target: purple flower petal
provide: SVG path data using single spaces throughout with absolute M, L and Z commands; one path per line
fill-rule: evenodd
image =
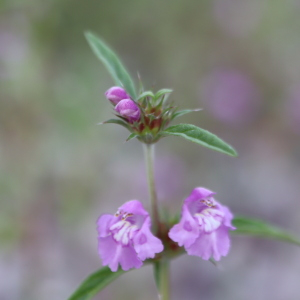
M 155 254 L 163 251 L 163 247 L 162 242 L 151 233 L 150 228 L 151 224 L 150 223 L 150 217 L 147 217 L 142 227 L 139 232 L 135 235 L 134 240 L 134 248 L 138 256 L 141 260 L 145 260 L 147 258 L 154 258 Z
M 127 271 L 132 268 L 140 268 L 143 264 L 143 263 L 136 253 L 134 248 L 132 246 L 128 246 L 126 247 L 122 247 L 122 251 L 120 254 L 120 262 L 121 268 L 125 271 Z
M 121 249 L 122 246 L 117 243 L 112 237 L 113 236 L 109 236 L 102 238 L 98 238 L 98 252 L 102 259 L 102 262 L 103 266 L 104 266 L 108 265 L 113 272 L 117 271 Z
M 220 227 L 216 232 L 215 242 L 213 250 L 213 256 L 216 261 L 220 260 L 221 256 L 225 256 L 228 254 L 230 247 L 229 231 L 228 233 L 229 228 L 223 225 L 223 226 Z
M 230 246 L 230 241 L 227 227 L 223 226 L 217 230 L 209 233 L 202 232 L 196 240 L 194 244 L 190 247 L 186 249 L 188 254 L 198 256 L 207 261 L 212 255 L 216 261 L 220 261 L 221 256 L 225 256 L 228 254 Z
M 187 253 L 190 255 L 198 256 L 205 260 L 207 260 L 211 257 L 213 250 L 213 244 L 215 241 L 215 232 L 209 233 L 201 232 L 194 243 L 190 246 L 191 247 L 186 248 Z
M 190 213 L 186 204 L 184 204 L 182 210 L 182 216 L 179 224 L 173 226 L 169 232 L 169 236 L 173 241 L 178 242 L 179 246 L 181 246 L 188 247 L 194 243 L 199 234 L 199 226 L 198 226 L 196 221 L 192 216 Z
M 104 237 L 108 235 L 109 233 L 109 228 L 112 222 L 113 222 L 114 216 L 107 214 L 103 214 L 105 215 L 100 216 L 97 222 L 97 228 L 99 236 L 100 237 Z
M 212 196 L 217 194 L 205 188 L 201 187 L 198 187 L 194 189 L 193 190 L 189 196 L 189 197 L 185 199 L 185 203 L 190 202 L 195 202 L 195 201 L 204 199 Z
M 123 204 L 119 209 L 120 210 L 127 211 L 125 212 L 131 213 L 136 215 L 149 216 L 148 212 L 145 210 L 141 202 L 137 200 L 132 200 Z

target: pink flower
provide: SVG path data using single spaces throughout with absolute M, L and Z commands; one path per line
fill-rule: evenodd
M 169 232 L 169 236 L 173 241 L 178 242 L 179 246 L 184 246 L 188 254 L 201 257 L 205 260 L 207 260 L 212 256 L 216 261 L 220 260 L 221 256 L 225 256 L 228 254 L 230 246 L 229 229 L 234 230 L 235 228 L 230 224 L 233 216 L 228 208 L 220 204 L 212 197 L 215 193 L 207 189 L 200 187 L 193 190 L 189 197 L 185 199 L 182 209 L 181 219 L 179 223 L 173 226 Z
M 121 100 L 130 98 L 130 97 L 123 88 L 117 86 L 113 86 L 115 87 L 112 87 L 108 90 L 105 93 L 106 98 L 110 101 L 115 105 L 117 105 Z
M 122 269 L 126 271 L 132 268 L 140 268 L 142 265 L 144 260 L 148 258 L 154 258 L 155 254 L 163 251 L 163 245 L 161 241 L 152 234 L 150 230 L 151 222 L 148 212 L 144 209 L 142 204 L 137 200 L 132 200 L 127 202 L 120 207 L 115 215 L 107 214 L 101 215 L 97 222 L 98 238 L 98 251 L 104 266 L 108 265 L 112 272 L 117 271 L 119 263 Z
M 140 110 L 138 106 L 133 100 L 129 99 L 123 99 L 116 105 L 115 110 L 120 115 L 125 118 L 130 122 L 132 123 L 138 121 L 140 118 Z

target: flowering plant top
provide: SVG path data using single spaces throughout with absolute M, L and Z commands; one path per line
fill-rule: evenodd
M 121 125 L 128 129 L 131 133 L 127 140 L 135 137 L 144 143 L 149 144 L 157 142 L 164 135 L 163 132 L 172 120 L 182 115 L 192 111 L 199 111 L 199 109 L 191 110 L 178 111 L 176 107 L 168 103 L 167 99 L 172 90 L 168 89 L 162 89 L 155 93 L 148 91 L 140 93 L 136 101 L 129 95 L 126 90 L 121 87 L 115 86 L 107 90 L 105 94 L 106 98 L 113 104 L 116 115 L 119 119 L 111 119 L 102 123 L 113 123 Z
M 105 94 L 107 98 L 115 107 L 116 115 L 119 119 L 110 119 L 99 124 L 115 123 L 123 126 L 129 130 L 130 134 L 127 139 L 137 138 L 142 142 L 146 144 L 153 144 L 163 137 L 170 136 L 178 136 L 190 141 L 231 156 L 238 156 L 234 148 L 215 135 L 208 131 L 191 124 L 179 124 L 168 127 L 169 123 L 176 118 L 188 113 L 195 111 L 199 111 L 199 109 L 187 109 L 178 111 L 174 104 L 170 104 L 167 100 L 167 95 L 173 91 L 169 89 L 162 89 L 155 93 L 151 91 L 144 91 L 143 88 L 137 93 L 132 79 L 115 53 L 109 47 L 93 34 L 88 31 L 86 37 L 92 49 L 96 55 L 104 64 L 107 68 L 115 82 L 116 86 L 110 88 Z
M 181 210 L 181 217 L 171 216 L 167 213 L 162 213 L 162 203 L 158 202 L 155 185 L 153 165 L 154 155 L 154 143 L 167 136 L 178 136 L 187 140 L 217 151 L 233 156 L 238 155 L 232 147 L 213 134 L 192 124 L 181 124 L 169 126 L 174 119 L 192 111 L 198 111 L 188 109 L 179 111 L 176 106 L 168 101 L 168 97 L 173 90 L 163 89 L 155 93 L 141 89 L 137 93 L 132 79 L 114 52 L 92 33 L 86 33 L 86 38 L 98 58 L 103 62 L 116 84 L 105 92 L 105 96 L 113 106 L 116 118 L 108 120 L 102 123 L 114 123 L 124 127 L 131 132 L 127 140 L 136 138 L 144 144 L 151 209 L 151 216 L 140 201 L 132 200 L 124 203 L 115 214 L 102 214 L 97 221 L 98 241 L 98 252 L 104 267 L 87 278 L 68 300 L 89 300 L 98 292 L 124 272 L 133 268 L 139 268 L 145 263 L 151 263 L 154 267 L 154 276 L 161 300 L 169 300 L 169 264 L 172 258 L 184 253 L 197 256 L 214 263 L 229 253 L 230 245 L 230 232 L 263 237 L 270 237 L 300 245 L 300 241 L 284 231 L 262 221 L 243 217 L 234 217 L 228 207 L 223 205 L 214 198 L 215 193 L 203 187 L 198 187 L 192 190 L 191 194 L 184 200 Z
M 170 89 L 162 89 L 155 93 L 148 91 L 142 91 L 135 101 L 124 88 L 115 85 L 105 92 L 106 97 L 114 107 L 115 114 L 119 119 L 110 119 L 99 124 L 113 123 L 123 126 L 131 132 L 127 139 L 128 142 L 131 138 L 136 138 L 140 141 L 146 144 L 151 144 L 156 143 L 159 139 L 170 135 L 179 136 L 191 141 L 232 156 L 236 156 L 235 150 L 229 145 L 213 134 L 205 130 L 190 124 L 181 124 L 169 127 L 170 122 L 176 118 L 188 113 L 202 110 L 200 109 L 187 109 L 179 111 L 175 105 L 168 102 L 168 97 L 172 90 Z

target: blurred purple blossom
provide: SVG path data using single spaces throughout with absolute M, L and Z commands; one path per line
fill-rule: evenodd
M 27 42 L 23 36 L 19 34 L 17 34 L 12 31 L 7 30 L 3 29 L 0 29 L 0 65 L 3 66 L 0 70 L 0 77 L 5 77 L 3 78 L 14 76 L 15 73 L 18 74 L 20 69 L 20 64 L 23 63 L 27 54 L 28 48 Z
M 23 37 L 12 32 L 2 29 L 0 31 L 0 60 L 3 60 L 9 62 L 21 61 L 25 56 L 27 48 L 27 45 Z
M 179 223 L 172 227 L 169 233 L 169 236 L 173 241 L 178 242 L 179 246 L 184 246 L 188 254 L 198 256 L 207 261 L 212 256 L 216 261 L 220 260 L 221 256 L 225 256 L 228 254 L 230 246 L 229 231 L 236 229 L 230 224 L 233 216 L 228 208 L 220 204 L 212 197 L 215 193 L 207 189 L 200 187 L 193 190 L 189 197 L 185 199 L 182 209 L 181 219 Z
M 119 263 L 122 269 L 126 271 L 132 268 L 140 268 L 142 265 L 144 260 L 148 258 L 154 258 L 155 254 L 163 251 L 163 246 L 161 241 L 150 232 L 151 222 L 149 214 L 143 207 L 142 203 L 136 200 L 132 200 L 127 202 L 120 207 L 115 215 L 105 214 L 100 217 L 97 222 L 98 236 L 98 250 L 104 266 L 108 265 L 113 272 L 117 271 Z
M 255 85 L 247 75 L 235 69 L 228 69 L 226 70 L 218 70 L 211 73 L 208 77 L 204 79 L 203 85 L 201 85 L 201 91 L 205 105 L 215 117 L 224 122 L 235 124 L 247 124 L 253 119 L 258 110 L 259 106 L 260 94 L 257 87 Z

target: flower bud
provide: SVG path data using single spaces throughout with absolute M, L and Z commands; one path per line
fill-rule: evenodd
M 115 110 L 118 114 L 125 118 L 130 122 L 132 123 L 139 120 L 140 118 L 140 110 L 138 106 L 133 100 L 129 99 L 123 99 L 116 105 Z
M 123 88 L 117 86 L 113 86 L 115 87 L 112 87 L 108 90 L 105 93 L 106 98 L 110 101 L 115 105 L 117 105 L 121 100 L 130 98 L 130 97 Z

